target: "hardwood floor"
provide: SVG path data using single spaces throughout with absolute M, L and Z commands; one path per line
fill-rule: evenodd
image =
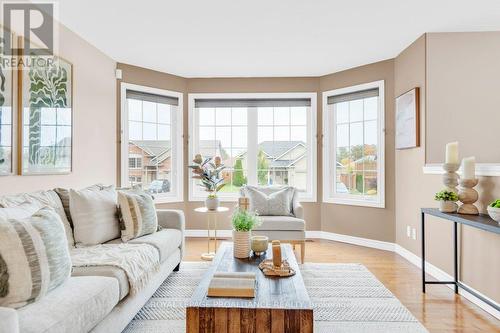
M 413 314 L 430 332 L 500 332 L 500 321 L 462 297 L 455 295 L 451 289 L 444 286 L 427 286 L 427 292 L 424 296 L 421 291 L 421 273 L 419 269 L 395 253 L 332 241 L 322 240 L 307 241 L 305 262 L 351 263 L 360 263 L 366 266 Z M 186 242 L 186 254 L 184 260 L 189 261 L 199 261 L 201 252 L 206 252 L 207 238 L 189 238 Z M 300 246 L 295 251 L 297 258 L 300 258 Z

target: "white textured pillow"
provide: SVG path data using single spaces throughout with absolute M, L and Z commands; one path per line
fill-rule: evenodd
M 287 187 L 272 193 L 268 195 L 265 193 L 252 186 L 245 186 L 245 192 L 250 204 L 249 210 L 263 216 L 292 216 L 292 200 L 295 189 L 292 187 Z
M 151 195 L 141 190 L 123 190 L 118 192 L 118 202 L 121 215 L 121 235 L 122 241 L 126 242 L 135 238 L 156 232 L 158 228 L 158 221 L 154 202 Z
M 120 231 L 119 222 L 117 216 L 117 193 L 114 186 L 99 188 L 89 188 L 78 191 L 70 189 L 70 210 L 74 228 L 74 238 L 77 246 L 95 245 L 103 243 L 120 237 Z

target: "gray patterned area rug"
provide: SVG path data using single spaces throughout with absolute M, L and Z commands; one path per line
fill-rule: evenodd
M 301 271 L 305 284 L 314 307 L 314 332 L 324 333 L 339 332 L 389 333 L 393 332 L 418 333 L 427 331 L 418 321 L 380 281 L 364 266 L 359 264 L 324 264 L 308 263 L 301 266 Z M 208 267 L 210 263 L 198 262 L 182 262 L 180 272 L 174 272 L 160 287 L 124 331 L 126 333 L 176 333 L 185 332 L 185 306 L 198 283 Z

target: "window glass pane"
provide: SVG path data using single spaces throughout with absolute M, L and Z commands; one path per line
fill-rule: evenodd
M 274 127 L 274 140 L 277 141 L 289 141 L 290 139 L 290 127 L 286 126 L 278 126 Z
M 231 127 L 227 126 L 228 127 L 217 127 L 216 130 L 216 140 L 224 147 L 231 147 Z
M 231 108 L 216 108 L 216 123 L 218 126 L 225 125 L 231 125 Z
M 377 116 L 378 110 L 378 97 L 370 97 L 372 98 L 368 98 L 364 99 L 364 120 L 372 120 L 377 119 L 378 115 Z
M 292 126 L 290 130 L 291 132 L 291 140 L 294 141 L 298 141 L 307 142 L 307 127 L 305 126 Z
M 143 123 L 143 140 L 157 140 L 157 126 L 154 122 L 153 124 L 149 123 Z
M 143 121 L 146 122 L 157 122 L 156 103 L 145 101 L 142 102 L 143 106 Z
M 170 124 L 171 123 L 170 114 L 171 110 L 171 106 L 167 104 L 158 104 L 158 111 L 157 109 L 158 115 L 158 123 L 166 124 Z
M 337 124 L 342 123 L 347 123 L 349 120 L 349 102 L 341 102 L 343 103 L 338 103 L 334 104 L 334 108 L 336 112 L 336 120 Z
M 239 127 L 233 127 L 232 130 L 232 146 L 235 147 L 247 147 L 247 128 L 238 126 Z
M 290 108 L 288 107 L 275 107 L 274 110 L 274 125 L 290 125 Z
M 337 125 L 336 138 L 337 142 L 336 143 L 337 147 L 348 147 L 349 145 L 349 124 L 344 124 L 342 125 Z
M 364 136 L 364 143 L 367 144 L 371 144 L 376 145 L 377 143 L 377 121 L 367 121 L 366 123 L 365 121 Z
M 169 140 L 171 139 L 170 134 L 170 125 L 166 125 L 160 124 L 158 126 L 158 140 Z
M 290 110 L 291 113 L 290 117 L 291 125 L 306 125 L 307 123 L 307 107 L 291 107 Z
M 130 121 L 129 124 L 129 140 L 142 140 L 142 123 L 140 122 Z
M 213 127 L 200 127 L 199 130 L 199 134 L 200 140 L 204 141 L 211 140 L 209 141 L 214 141 L 215 139 L 215 128 Z
M 377 171 L 366 171 L 365 169 L 364 176 L 364 187 L 365 191 L 364 194 L 370 196 L 376 196 L 378 192 L 378 188 L 377 184 L 378 180 L 377 179 Z
M 215 110 L 212 108 L 200 108 L 198 109 L 199 119 L 199 125 L 203 126 L 204 125 L 215 125 Z
M 350 145 L 353 146 L 362 145 L 363 143 L 363 123 L 351 123 L 350 126 L 350 131 L 349 135 L 350 141 Z
M 235 125 L 247 125 L 247 108 L 232 108 L 232 124 Z
M 349 102 L 350 117 L 349 122 L 362 121 L 363 119 L 363 100 L 354 100 Z
M 131 99 L 127 99 L 128 103 L 128 114 L 129 120 L 140 121 L 142 121 L 142 102 L 139 100 Z
M 258 124 L 261 125 L 273 125 L 273 108 L 271 107 L 259 107 L 258 110 Z
M 261 143 L 265 141 L 273 141 L 274 138 L 273 133 L 273 127 L 265 126 L 266 127 L 260 126 L 258 128 L 258 143 Z

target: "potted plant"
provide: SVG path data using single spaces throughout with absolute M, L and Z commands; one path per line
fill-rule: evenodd
M 435 200 L 440 202 L 440 205 L 439 210 L 442 212 L 452 213 L 457 211 L 458 207 L 456 203 L 457 200 L 458 202 L 458 196 L 456 192 L 445 190 L 443 190 L 435 194 Z
M 244 210 L 237 208 L 232 216 L 233 236 L 233 253 L 234 257 L 239 258 L 248 258 L 250 253 L 250 244 L 251 230 L 260 225 L 260 221 L 258 217 L 254 214 Z
M 202 181 L 198 185 L 204 188 L 209 193 L 205 202 L 206 209 L 215 210 L 219 207 L 219 200 L 216 193 L 225 186 L 224 179 L 221 174 L 225 167 L 221 162 L 221 158 L 217 156 L 212 159 L 211 157 L 203 159 L 202 154 L 197 154 L 193 161 L 194 164 L 189 166 L 192 170 L 193 174 L 192 178 Z
M 499 222 L 500 224 L 500 199 L 497 199 L 497 200 L 491 203 L 487 208 L 488 213 L 491 218 L 497 222 Z

